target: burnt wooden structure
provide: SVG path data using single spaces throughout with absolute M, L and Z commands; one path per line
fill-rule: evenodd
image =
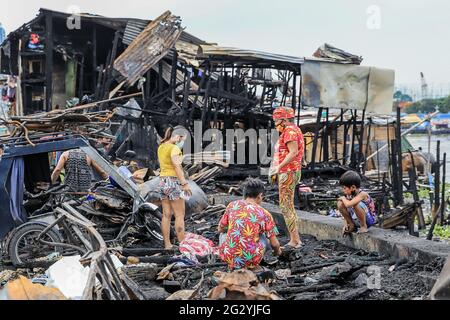
M 307 73 L 307 64 L 322 63 L 347 70 L 340 62 L 320 57 L 309 59 L 257 51 L 222 47 L 210 44 L 183 31 L 180 20 L 167 11 L 153 21 L 127 18 L 109 18 L 88 14 L 71 15 L 42 8 L 37 17 L 9 35 L 2 47 L 2 66 L 8 65 L 7 73 L 17 75 L 21 82 L 19 93 L 22 97 L 23 113 L 49 112 L 58 106 L 64 110 L 67 101 L 77 97 L 76 103 L 97 102 L 95 111 L 123 110 L 115 119 L 118 124 L 108 128 L 108 135 L 115 137 L 108 155 L 112 158 L 121 157 L 129 149 L 137 151 L 139 162 L 153 169 L 157 167 L 158 135 L 162 137 L 167 126 L 183 125 L 191 132 L 195 141 L 187 141 L 189 151 L 196 154 L 212 143 L 220 150 L 244 150 L 245 156 L 232 153 L 231 165 L 225 172 L 231 176 L 243 178 L 250 175 L 260 175 L 262 167 L 269 167 L 274 145 L 269 130 L 273 128 L 272 113 L 277 104 L 289 106 L 296 110 L 297 122 L 309 136 L 304 177 L 339 176 L 343 170 L 354 169 L 362 174 L 375 167 L 379 169 L 378 184 L 385 184 L 395 192 L 396 204 L 402 204 L 403 181 L 401 173 L 401 139 L 399 126 L 387 122 L 387 126 L 376 125 L 366 109 L 342 108 L 337 115 L 333 114 L 330 106 L 324 106 L 308 82 L 320 85 L 320 79 L 309 79 L 311 72 Z M 367 157 L 376 151 L 372 140 L 389 144 L 385 173 L 391 169 L 390 179 L 381 181 L 380 156 L 366 162 Z M 227 138 L 228 129 L 254 130 L 258 133 L 254 142 L 246 136 Z M 208 129 L 218 129 L 226 139 L 204 141 L 203 136 Z M 316 121 L 303 123 L 306 107 L 315 108 Z M 127 104 L 114 97 L 134 96 Z M 350 62 L 352 68 L 359 68 L 358 62 Z M 265 136 L 259 135 L 260 128 L 268 132 Z M 382 133 L 382 140 L 373 139 Z
M 212 45 L 183 31 L 179 20 L 168 11 L 153 21 L 128 18 L 109 18 L 85 13 L 74 15 L 49 10 L 41 9 L 37 17 L 10 34 L 2 46 L 2 65 L 5 73 L 17 75 L 21 81 L 17 93 L 22 96 L 22 108 L 17 115 L 49 111 L 57 107 L 65 109 L 67 101 L 73 100 L 73 104 L 108 100 L 114 96 L 141 92 L 142 96 L 135 99 L 141 113 L 139 117 L 125 117 L 127 122 L 110 130 L 118 138 L 112 149 L 116 156 L 126 149 L 136 149 L 142 151 L 141 159 L 150 165 L 156 161 L 154 146 L 157 141 L 156 133 L 162 136 L 167 126 L 183 125 L 193 133 L 196 124 L 201 123 L 201 135 L 212 127 L 225 133 L 227 129 L 273 129 L 271 118 L 273 109 L 279 104 L 293 107 L 297 112 L 299 125 L 305 102 L 304 88 L 308 89 L 306 95 L 310 98 L 314 96 L 303 73 L 305 62 L 331 64 L 346 68 L 340 61 L 326 58 L 326 47 L 321 52 L 325 54 L 312 59 Z M 329 106 L 318 108 L 317 121 L 311 129 L 313 136 L 313 149 L 308 170 L 315 171 L 317 163 L 335 160 L 360 172 L 366 169 L 362 164 L 369 149 L 362 146 L 371 138 L 371 122 L 367 124 L 366 110 L 342 110 L 340 117 L 331 120 Z M 245 145 L 246 155 L 246 169 L 239 174 L 259 173 L 259 168 L 270 164 L 260 162 L 260 157 L 252 158 L 255 153 L 268 155 L 264 159 L 269 159 L 274 150 L 259 150 L 264 145 L 274 146 L 273 140 L 265 144 L 246 141 Z M 99 104 L 99 110 L 119 107 L 133 111 L 136 105 L 130 107 L 114 102 Z M 353 57 L 349 63 L 356 67 L 362 59 L 344 53 L 344 60 Z M 223 150 L 239 144 L 236 137 L 233 141 L 223 141 Z M 343 151 L 339 159 L 338 137 L 343 136 Z M 200 144 L 192 145 L 190 149 L 199 152 Z M 322 121 L 322 111 L 326 114 L 326 121 Z M 350 120 L 343 118 L 351 112 Z
M 41 9 L 37 17 L 10 34 L 2 47 L 2 61 L 7 60 L 7 73 L 20 77 L 21 86 L 17 90 L 22 97 L 23 105 L 21 113 L 25 115 L 45 111 L 49 111 L 57 107 L 62 108 L 66 107 L 66 100 L 77 98 L 81 101 L 85 95 L 91 95 L 96 93 L 97 85 L 96 81 L 103 70 L 98 70 L 99 64 L 106 62 L 116 31 L 126 24 L 126 20 L 100 19 L 93 16 L 85 16 L 81 18 L 79 30 L 75 25 L 73 29 L 69 28 L 70 15 L 45 9 Z

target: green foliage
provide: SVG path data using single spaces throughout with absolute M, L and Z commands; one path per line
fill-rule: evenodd
M 404 102 L 411 102 L 413 101 L 412 97 L 406 94 L 404 94 L 403 96 L 402 94 L 401 101 Z
M 422 199 L 429 199 L 430 189 L 426 188 L 420 188 L 418 191 L 419 197 Z
M 407 199 L 412 199 L 413 198 L 413 194 L 408 192 L 405 192 L 404 194 L 404 198 Z
M 419 104 L 421 103 L 417 102 L 413 104 L 405 109 L 405 112 L 408 114 L 414 114 L 419 113 Z
M 411 96 L 406 94 L 404 94 L 400 91 L 396 91 L 394 95 L 394 100 L 398 102 L 412 102 L 413 100 Z
M 434 236 L 436 236 L 444 240 L 450 240 L 450 226 L 444 226 L 436 225 L 434 230 L 433 232 Z
M 439 106 L 440 110 L 442 113 L 446 113 L 450 112 L 450 96 L 446 97 L 448 98 L 442 99 L 441 105 Z
M 436 105 L 437 105 L 435 100 L 427 99 L 417 102 L 416 102 L 405 110 L 408 113 L 431 113 L 435 111 L 436 111 Z
M 413 103 L 412 105 L 407 108 L 406 108 L 405 112 L 409 114 L 418 113 L 431 113 L 436 111 L 436 108 L 439 108 L 440 112 L 443 113 L 449 113 L 450 111 L 450 95 L 449 97 L 436 99 L 427 99 Z
M 418 188 L 418 194 L 420 199 L 429 199 L 430 195 L 431 194 L 429 193 L 434 194 L 434 190 L 430 190 L 429 188 Z M 447 196 L 450 195 L 450 183 L 446 183 L 445 186 L 446 186 L 445 188 L 446 192 L 445 192 Z
M 403 95 L 401 91 L 396 91 L 394 94 L 394 100 L 399 101 L 401 100 L 402 95 Z

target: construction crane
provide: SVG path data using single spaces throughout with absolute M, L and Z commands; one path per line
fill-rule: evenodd
M 424 76 L 423 72 L 420 73 L 421 78 L 421 82 L 422 96 L 422 100 L 428 99 L 428 84 Z
M 430 159 L 431 151 L 431 139 L 432 131 L 431 118 L 428 118 L 429 125 L 428 126 L 428 152 L 427 167 L 427 171 L 431 173 L 431 157 Z M 428 88 L 428 84 L 424 76 L 423 72 L 420 73 L 421 79 L 422 97 L 422 101 L 429 98 L 428 93 L 429 95 Z M 439 114 L 439 110 L 436 106 L 436 108 L 435 115 Z

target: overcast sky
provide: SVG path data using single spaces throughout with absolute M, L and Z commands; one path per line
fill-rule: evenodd
M 223 45 L 298 56 L 310 56 L 319 46 L 325 42 L 364 57 L 364 65 L 396 69 L 396 83 L 407 84 L 419 83 L 419 74 L 422 70 L 430 84 L 444 84 L 447 91 L 450 86 L 449 72 L 450 68 L 450 42 L 448 36 L 450 29 L 450 1 L 444 0 L 270 0 L 113 0 L 102 1 L 82 0 L 5 0 L 0 9 L 0 22 L 7 28 L 7 33 L 33 18 L 41 7 L 67 12 L 70 5 L 77 5 L 81 11 L 114 17 L 131 17 L 153 19 L 167 9 L 180 16 L 187 31 L 205 40 Z

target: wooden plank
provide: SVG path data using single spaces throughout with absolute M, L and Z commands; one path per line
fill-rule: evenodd
M 94 24 L 92 34 L 92 41 L 93 45 L 92 52 L 92 59 L 93 59 L 92 63 L 94 75 L 93 73 L 92 89 L 92 93 L 96 91 L 97 81 L 98 76 L 97 73 L 97 63 L 98 65 L 97 56 L 97 47 L 98 49 L 97 40 L 97 26 L 98 25 Z
M 52 76 L 53 72 L 53 16 L 51 12 L 45 13 L 46 37 L 45 47 L 46 57 L 46 69 L 45 73 L 46 77 L 46 91 L 45 93 L 46 97 L 45 104 L 45 108 L 47 112 L 52 110 L 52 89 L 53 81 Z
M 320 126 L 322 115 L 323 108 L 319 108 L 318 111 L 317 115 L 317 119 L 316 123 L 317 123 L 315 130 L 313 143 L 312 152 L 312 157 L 311 161 L 312 167 L 310 168 L 314 169 L 316 162 L 316 154 L 318 146 L 319 133 L 321 128 L 320 127 Z
M 19 71 L 18 69 L 17 86 L 15 108 L 13 111 L 13 115 L 19 116 L 23 115 L 24 109 L 24 97 L 26 97 L 25 92 L 26 94 L 25 86 L 22 87 L 23 70 L 22 65 L 22 58 L 19 54 L 18 59 L 18 65 Z M 20 38 L 19 43 L 19 53 L 21 52 L 22 48 L 22 41 Z M 24 89 L 22 93 L 22 88 Z
M 121 75 L 127 79 L 127 85 L 131 86 L 144 74 L 166 56 L 170 49 L 173 48 L 183 31 L 180 25 L 180 21 L 178 17 L 172 15 L 170 11 L 167 11 L 150 23 L 117 59 L 114 63 L 114 67 Z
M 113 81 L 112 74 L 113 70 L 113 66 L 114 60 L 117 54 L 118 46 L 120 38 L 120 32 L 116 30 L 115 36 L 113 42 L 113 47 L 111 53 L 110 60 L 107 67 L 105 79 L 104 78 L 105 82 L 102 92 L 103 90 L 103 95 L 102 99 L 107 99 L 111 85 Z

